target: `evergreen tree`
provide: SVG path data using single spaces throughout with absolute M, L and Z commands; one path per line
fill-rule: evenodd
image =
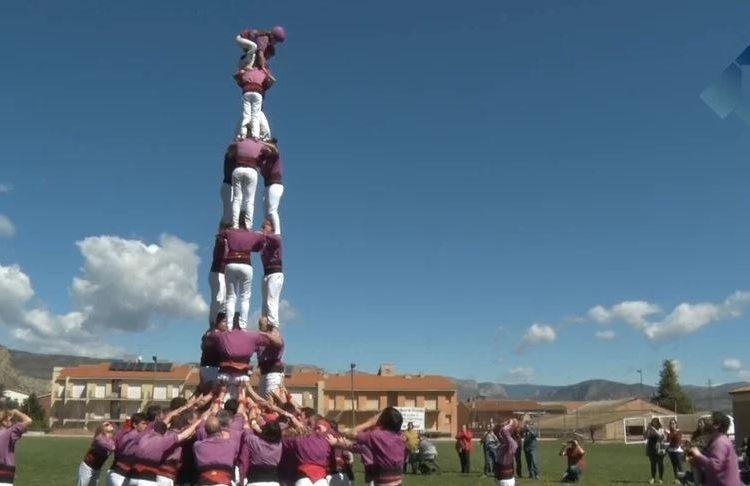
M 34 420 L 34 424 L 45 424 L 45 411 L 40 402 L 36 394 L 32 393 L 23 403 L 20 410 Z
M 680 385 L 678 380 L 678 376 L 673 360 L 665 360 L 660 371 L 660 378 L 656 395 L 653 397 L 652 402 L 664 408 L 672 410 L 676 413 L 691 413 L 693 410 L 692 400 L 685 394 Z

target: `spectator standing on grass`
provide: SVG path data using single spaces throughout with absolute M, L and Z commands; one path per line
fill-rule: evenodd
M 412 474 L 417 474 L 417 468 L 419 460 L 419 453 L 420 437 L 418 431 L 414 429 L 414 424 L 410 421 L 407 425 L 407 429 L 404 434 L 405 447 L 407 451 L 407 461 L 404 462 L 403 471 L 405 474 L 407 471 L 407 464 L 411 466 Z
M 695 430 L 692 434 L 690 440 L 691 447 L 695 447 L 702 451 L 707 447 L 710 436 L 710 426 L 704 418 L 699 418 Z M 699 467 L 691 462 L 690 463 L 694 484 L 698 485 L 702 484 L 703 475 Z
M 739 472 L 738 459 L 732 443 L 726 434 L 730 425 L 730 418 L 722 412 L 713 412 L 711 419 L 711 434 L 704 452 L 697 447 L 692 447 L 688 453 L 691 463 L 695 465 L 701 470 L 704 484 L 708 486 L 741 486 Z
M 470 458 L 473 444 L 472 443 L 473 437 L 472 433 L 468 428 L 466 424 L 461 425 L 461 431 L 456 436 L 456 448 L 459 456 L 461 472 L 465 474 L 470 473 Z
M 12 486 L 14 481 L 16 460 L 15 459 L 15 446 L 18 441 L 26 431 L 28 427 L 32 422 L 31 418 L 18 410 L 10 410 L 0 411 L 0 485 L 8 486 Z M 19 420 L 14 423 L 15 419 Z
M 654 417 L 651 421 L 644 434 L 646 441 L 646 454 L 649 459 L 650 465 L 650 471 L 651 477 L 648 483 L 654 484 L 658 471 L 658 480 L 659 484 L 663 484 L 664 462 L 664 457 L 666 453 L 665 434 L 659 418 Z
M 666 434 L 667 446 L 667 453 L 671 463 L 676 484 L 679 483 L 679 477 L 683 470 L 684 450 L 683 452 L 682 445 L 683 435 L 675 419 L 671 419 Z
M 538 448 L 537 433 L 530 427 L 534 423 L 526 423 L 523 430 L 523 450 L 528 470 L 529 478 L 535 479 L 539 479 L 538 456 Z
M 499 444 L 499 440 L 493 429 L 493 425 L 489 424 L 481 440 L 484 454 L 484 470 L 483 475 L 488 476 L 494 474 L 494 468 L 497 457 L 497 451 Z

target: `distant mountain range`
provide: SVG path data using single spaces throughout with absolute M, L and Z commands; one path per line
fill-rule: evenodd
M 469 380 L 453 379 L 457 387 L 459 398 L 463 400 L 478 397 L 493 399 L 531 399 L 539 401 L 588 401 L 625 398 L 640 395 L 640 384 L 626 384 L 605 380 L 588 380 L 573 385 L 557 386 L 522 384 L 502 384 Z M 52 369 L 56 366 L 63 367 L 102 362 L 100 359 L 63 355 L 39 354 L 14 350 L 0 346 L 0 382 L 8 388 L 24 392 L 49 393 Z M 728 391 L 748 383 L 729 383 L 710 388 L 703 386 L 683 385 L 683 389 L 693 400 L 697 410 L 731 410 L 731 402 Z M 643 398 L 652 397 L 656 390 L 653 386 L 643 385 Z
M 478 397 L 493 399 L 531 399 L 539 401 L 588 401 L 616 399 L 642 396 L 645 400 L 656 394 L 656 387 L 643 384 L 641 395 L 641 384 L 625 384 L 613 381 L 596 379 L 584 381 L 576 384 L 561 386 L 521 384 L 503 384 L 470 380 L 453 379 L 457 386 L 459 397 L 462 400 Z M 690 385 L 683 385 L 683 389 L 693 401 L 696 410 L 721 410 L 730 411 L 732 407 L 728 392 L 734 389 L 747 384 L 746 382 L 735 382 L 711 387 Z

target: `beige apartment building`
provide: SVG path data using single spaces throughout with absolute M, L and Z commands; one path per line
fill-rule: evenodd
M 387 406 L 425 408 L 425 431 L 442 435 L 456 435 L 458 426 L 458 399 L 455 384 L 443 376 L 419 374 L 397 374 L 392 365 L 382 365 L 377 373 L 327 373 L 317 368 L 296 367 L 286 374 L 284 383 L 296 404 L 312 408 L 322 415 L 346 425 L 351 425 L 353 409 L 355 423 L 362 423 Z M 49 424 L 51 428 L 92 429 L 105 420 L 121 422 L 153 402 L 166 406 L 173 397 L 189 396 L 199 383 L 198 369 L 191 365 L 140 363 L 105 362 L 97 364 L 55 369 L 53 373 Z M 257 387 L 259 377 L 254 373 L 249 382 Z
M 52 377 L 49 418 L 49 428 L 59 428 L 92 429 L 104 421 L 123 422 L 131 415 L 152 402 L 166 406 L 172 398 L 182 395 L 190 375 L 197 374 L 197 369 L 189 365 L 174 365 L 170 363 L 143 363 L 103 362 L 102 363 L 64 368 L 54 368 Z

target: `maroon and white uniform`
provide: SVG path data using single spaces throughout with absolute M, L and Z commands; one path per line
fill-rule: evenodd
M 232 222 L 232 202 L 233 198 L 232 189 L 232 182 L 233 158 L 233 152 L 235 149 L 235 144 L 230 144 L 226 150 L 224 155 L 223 166 L 223 178 L 220 190 L 220 196 L 222 203 L 222 212 L 221 225 L 230 226 Z
M 226 286 L 226 297 L 224 311 L 229 323 L 233 322 L 233 317 L 236 309 L 239 308 L 239 325 L 242 329 L 246 328 L 250 310 L 251 287 L 253 272 L 251 264 L 251 253 L 261 251 L 265 245 L 268 237 L 264 234 L 237 229 L 229 229 L 221 232 L 217 239 L 215 252 L 222 255 L 222 260 L 225 266 L 224 271 Z M 239 298 L 239 306 L 236 305 Z
M 235 399 L 239 394 L 239 389 L 249 378 L 248 374 L 250 360 L 254 354 L 261 350 L 265 346 L 269 346 L 270 342 L 267 336 L 256 331 L 247 331 L 239 329 L 216 333 L 214 337 L 219 358 L 219 378 L 228 383 L 228 395 Z
M 212 261 L 210 269 L 209 278 L 210 292 L 211 290 L 209 313 L 209 327 L 212 328 L 216 325 L 218 316 L 225 306 L 226 294 L 225 266 L 224 257 L 224 250 L 222 246 L 222 236 L 220 233 L 216 238 L 213 250 Z
M 115 437 L 115 441 L 114 460 L 106 479 L 106 486 L 122 486 L 125 482 L 131 468 L 133 459 L 132 455 L 137 444 L 140 433 L 135 429 L 121 429 Z
M 272 220 L 275 234 L 281 235 L 281 228 L 279 210 L 280 202 L 284 191 L 283 180 L 283 169 L 281 157 L 277 153 L 276 157 L 266 159 L 261 167 L 261 174 L 263 178 L 266 191 L 265 196 L 265 203 L 266 217 Z
M 194 447 L 194 453 L 199 479 L 198 484 L 203 485 L 230 486 L 233 478 L 234 466 L 234 462 L 237 455 L 237 443 L 233 440 L 218 435 L 202 440 L 195 441 Z
M 252 229 L 254 210 L 255 195 L 257 184 L 259 167 L 278 156 L 264 143 L 251 139 L 235 142 L 234 149 L 228 152 L 231 171 L 232 191 L 232 226 L 236 229 L 240 227 L 239 220 L 241 211 L 245 212 L 245 229 Z
M 260 138 L 260 118 L 265 92 L 273 85 L 274 80 L 267 70 L 251 67 L 240 69 L 235 75 L 235 80 L 242 91 L 241 102 L 242 100 L 242 115 L 238 129 L 237 136 L 243 139 L 247 137 L 249 125 L 250 129 L 250 136 L 256 139 Z
M 154 430 L 148 430 L 139 437 L 133 455 L 133 462 L 129 476 L 129 486 L 154 486 L 171 483 L 175 479 L 179 460 L 178 433 L 174 431 L 168 431 L 162 434 Z
M 280 327 L 280 322 L 279 309 L 282 289 L 284 282 L 284 277 L 282 265 L 282 241 L 280 235 L 269 235 L 266 244 L 261 252 L 261 258 L 264 269 L 264 275 L 262 289 L 263 309 L 263 313 L 268 319 L 269 324 L 276 327 Z
M 26 426 L 20 422 L 7 428 L 0 429 L 0 485 L 12 485 L 14 480 L 16 466 L 15 449 L 16 442 L 22 437 L 26 430 Z
M 284 374 L 284 365 L 283 361 L 284 345 L 283 340 L 281 346 L 276 346 L 271 344 L 263 346 L 258 352 L 258 366 L 260 373 L 259 393 L 263 396 L 278 390 L 283 382 Z
M 297 470 L 299 479 L 296 481 L 295 486 L 328 486 L 327 476 L 329 463 L 331 455 L 331 447 L 327 440 L 326 433 L 318 432 L 314 432 L 308 435 L 288 438 L 284 443 L 284 448 L 288 447 L 294 450 L 295 456 L 297 463 Z
M 77 486 L 95 486 L 98 482 L 101 469 L 109 456 L 115 450 L 115 443 L 113 438 L 104 435 L 100 435 L 93 440 L 82 462 L 79 467 L 78 479 Z
M 251 430 L 244 430 L 242 437 L 242 441 L 239 456 L 238 464 L 241 483 L 246 479 L 248 486 L 256 484 L 260 485 L 275 484 L 279 484 L 278 466 L 281 460 L 282 452 L 282 442 L 272 443 L 268 442 L 257 435 Z

